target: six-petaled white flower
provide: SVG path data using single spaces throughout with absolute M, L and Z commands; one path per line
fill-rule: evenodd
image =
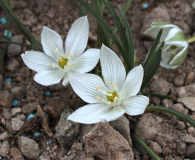
M 156 38 L 157 35 L 161 28 L 162 29 L 163 27 L 163 32 L 161 38 L 161 42 L 163 39 L 165 43 L 163 49 L 162 47 L 162 52 L 161 61 L 160 65 L 168 69 L 174 69 L 184 61 L 187 55 L 188 42 L 187 41 L 181 29 L 177 26 L 170 24 L 169 24 L 162 22 L 157 22 L 159 23 L 155 23 L 151 24 L 152 27 L 143 33 L 154 38 Z
M 71 28 L 68 33 L 65 43 L 65 51 L 63 47 L 63 42 L 59 34 L 52 30 L 47 27 L 43 27 L 43 31 L 41 37 L 43 49 L 45 53 L 41 52 L 33 51 L 27 51 L 23 54 L 21 56 L 25 64 L 31 69 L 39 73 L 35 74 L 34 80 L 38 83 L 45 86 L 56 84 L 62 80 L 62 84 L 65 86 L 69 81 L 70 77 L 75 74 L 82 74 L 91 71 L 96 65 L 99 60 L 100 54 L 100 49 L 89 49 L 84 52 L 87 45 L 88 38 L 89 32 L 89 25 L 87 17 L 81 17 L 72 24 Z
M 75 75 L 70 78 L 70 83 L 77 95 L 81 97 L 84 101 L 91 104 L 86 105 L 80 108 L 71 114 L 68 118 L 69 120 L 77 122 L 86 124 L 90 124 L 97 123 L 103 121 L 112 121 L 120 117 L 125 113 L 132 115 L 138 115 L 143 113 L 149 102 L 149 98 L 145 96 L 141 95 L 137 95 L 140 90 L 143 78 L 144 71 L 142 66 L 140 65 L 132 69 L 126 76 L 126 72 L 124 67 L 121 61 L 117 55 L 111 50 L 105 46 L 102 46 L 100 53 L 100 58 L 102 73 L 104 81 L 97 75 L 89 74 Z

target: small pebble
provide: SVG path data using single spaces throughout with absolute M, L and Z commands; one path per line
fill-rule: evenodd
M 148 4 L 146 3 L 145 2 L 142 6 L 142 8 L 146 9 L 147 7 L 148 9 Z
M 34 135 L 34 137 L 40 137 L 41 133 L 37 132 L 35 132 Z
M 31 117 L 32 118 L 36 116 L 34 114 L 30 114 L 27 119 L 28 121 Z
M 9 30 L 4 30 L 4 36 L 7 37 L 8 31 Z M 11 38 L 12 36 L 12 32 L 10 30 L 9 33 L 8 38 Z
M 47 142 L 50 144 L 52 144 L 52 140 L 51 139 Z
M 25 134 L 21 134 L 20 137 L 26 137 L 26 135 Z
M 2 24 L 6 24 L 7 22 L 6 18 L 4 17 L 0 18 L 1 25 Z
M 51 92 L 49 91 L 48 91 L 44 94 L 47 96 L 51 96 Z
M 5 81 L 12 82 L 12 78 L 6 78 Z
M 14 107 L 18 105 L 18 100 L 13 100 L 12 105 L 13 107 L 14 105 Z

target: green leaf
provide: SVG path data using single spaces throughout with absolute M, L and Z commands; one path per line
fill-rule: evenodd
M 139 143 L 142 148 L 155 160 L 161 160 L 147 145 L 136 135 L 132 133 L 131 134 L 132 139 L 136 141 L 138 143 Z
M 32 46 L 19 43 L 13 41 L 5 40 L 1 40 L 0 38 L 0 42 L 5 43 L 9 43 L 18 45 L 29 48 L 32 48 Z
M 38 51 L 43 51 L 42 46 L 32 35 L 25 27 L 16 16 L 15 14 L 6 1 L 7 0 L 0 0 L 0 4 L 3 9 L 14 23 L 15 23 L 17 27 L 25 37 L 31 44 L 34 49 Z
M 154 56 L 150 59 L 152 60 L 150 64 L 150 66 L 148 66 L 148 70 L 143 72 L 145 73 L 143 81 L 141 88 L 141 90 L 146 86 L 151 79 L 155 73 L 160 63 L 161 59 L 161 54 L 162 48 L 164 45 L 164 41 L 163 41 L 159 48 L 157 50 L 154 54 Z
M 129 70 L 129 68 L 127 58 L 125 54 L 125 50 L 122 47 L 119 40 L 118 39 L 115 34 L 114 35 L 112 31 L 109 27 L 104 21 L 98 14 L 98 13 L 94 11 L 94 10 L 88 3 L 83 0 L 75 0 L 79 3 L 84 7 L 85 7 L 85 9 L 89 11 L 91 14 L 103 28 L 107 33 L 113 40 L 113 41 L 118 49 L 123 58 L 123 61 L 124 59 L 126 69 Z
M 144 73 L 145 75 L 148 70 L 151 64 L 151 62 L 152 64 L 154 60 L 155 62 L 156 56 L 156 52 L 155 54 L 158 44 L 159 44 L 162 33 L 163 30 L 161 29 L 158 34 L 156 38 L 150 51 L 145 63 L 144 64 Z
M 135 58 L 134 49 L 133 38 L 132 36 L 130 27 L 125 15 L 124 14 L 120 6 L 119 7 L 121 14 L 123 17 L 125 24 L 126 32 L 127 36 L 128 48 L 127 56 L 129 60 L 130 69 L 133 69 L 134 67 L 134 56 Z
M 109 0 L 103 0 L 104 3 L 109 11 L 110 15 L 111 13 L 112 19 L 113 19 L 118 30 L 119 35 L 123 45 L 123 47 L 126 53 L 128 52 L 128 47 L 127 38 L 122 24 L 119 18 L 119 17 L 111 4 Z
M 195 127 L 195 121 L 187 116 L 179 112 L 172 109 L 160 106 L 150 106 L 148 107 L 147 107 L 145 111 L 148 112 L 154 111 L 168 113 L 175 116 L 180 119 L 187 123 L 188 123 L 193 127 Z

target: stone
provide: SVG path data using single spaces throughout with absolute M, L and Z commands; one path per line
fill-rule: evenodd
M 195 72 L 189 72 L 187 76 L 186 75 L 185 83 L 183 84 L 188 85 L 190 84 L 194 81 L 195 77 Z
M 24 97 L 26 93 L 26 92 L 25 88 L 21 87 L 16 87 L 18 86 L 14 87 L 11 89 L 12 94 L 14 95 L 15 99 L 20 100 L 23 98 L 24 98 Z
M 169 14 L 165 6 L 163 5 L 158 6 L 160 7 L 155 7 L 154 10 L 153 8 L 149 14 L 146 14 L 143 24 L 143 26 L 141 30 L 141 33 L 145 32 L 145 31 L 151 27 L 151 25 L 150 27 L 151 23 L 156 22 L 164 22 L 171 23 L 170 15 Z
M 173 101 L 169 99 L 163 99 L 162 103 L 163 105 L 164 106 L 168 108 L 169 108 L 173 105 Z
M 31 159 L 37 159 L 39 156 L 40 151 L 39 146 L 35 141 L 27 137 L 22 137 L 20 138 L 19 138 L 17 142 L 18 146 L 18 147 L 24 156 Z
M 28 85 L 26 89 L 26 96 L 29 103 L 36 102 L 38 102 L 42 100 L 43 98 L 43 96 L 39 89 L 38 89 L 35 87 L 31 85 Z
M 169 84 L 165 79 L 160 78 L 160 79 L 155 80 L 151 82 L 150 87 L 150 91 L 153 93 L 164 95 L 167 95 L 170 89 Z
M 12 86 L 12 82 L 8 81 L 4 81 L 4 90 L 11 90 Z
M 183 105 L 179 103 L 175 103 L 177 104 L 172 105 L 170 108 L 179 112 L 185 114 L 185 109 Z
M 29 114 L 36 110 L 37 110 L 37 106 L 39 105 L 39 102 L 32 102 L 34 103 L 29 103 L 24 105 L 23 107 L 22 105 L 22 112 L 25 114 Z
M 46 0 L 40 0 L 42 1 L 38 0 L 36 0 L 34 1 L 35 5 L 34 3 L 35 7 L 35 10 L 34 10 L 36 14 L 44 13 L 48 11 L 49 9 L 50 3 Z
M 195 132 L 195 131 L 194 127 L 189 127 L 188 129 L 188 133 L 193 135 Z
M 55 129 L 56 129 L 56 134 L 58 142 L 63 146 L 69 147 L 70 146 L 74 143 L 75 140 L 79 133 L 79 129 L 80 125 L 81 124 L 77 123 L 67 120 L 68 116 L 73 112 L 73 110 L 69 108 L 66 108 L 63 112 L 57 125 Z
M 43 110 L 51 116 L 52 118 L 57 119 L 58 119 L 66 107 L 66 105 L 62 99 L 57 97 L 58 98 L 50 98 L 48 103 L 43 107 Z
M 162 151 L 161 146 L 156 142 L 150 142 L 149 145 L 150 149 L 151 149 L 158 155 L 160 155 Z
M 187 146 L 186 153 L 186 157 L 193 158 L 195 158 L 195 144 L 191 144 Z
M 185 154 L 186 150 L 186 146 L 187 147 L 185 142 L 183 142 L 181 141 L 177 143 L 176 151 L 176 155 L 181 155 Z
M 187 86 L 179 87 L 175 89 L 176 92 L 178 97 L 180 98 L 185 97 L 194 97 L 195 95 L 195 83 L 192 84 Z
M 183 104 L 189 109 L 193 111 L 195 111 L 195 97 L 182 97 L 184 98 L 179 98 L 178 101 L 179 102 Z
M 6 111 L 4 113 L 3 111 L 3 116 L 6 120 L 10 120 L 12 118 L 12 114 L 10 112 Z
M 195 143 L 195 136 L 194 138 L 191 134 L 187 134 L 185 135 L 181 138 L 184 142 L 189 143 Z
M 11 107 L 12 106 L 13 98 L 12 94 L 7 90 L 5 91 L 0 91 L 0 106 L 7 107 Z
M 132 141 L 130 135 L 130 129 L 129 124 L 130 126 L 129 121 L 124 115 L 122 116 L 116 120 L 115 121 L 111 121 L 110 124 L 113 128 L 117 131 L 128 141 L 130 145 L 132 145 Z
M 19 67 L 19 63 L 18 60 L 14 59 L 16 58 L 13 58 L 9 59 L 6 63 L 6 69 L 12 72 L 16 71 Z
M 156 105 L 160 105 L 161 100 L 160 99 L 160 98 L 154 96 L 153 95 L 150 99 L 153 104 Z
M 11 112 L 12 116 L 16 116 L 17 114 L 21 113 L 21 108 L 17 107 L 13 108 L 12 108 Z
M 184 76 L 183 75 L 179 75 L 175 77 L 173 82 L 175 86 L 179 87 L 182 86 L 183 86 L 184 82 Z
M 14 56 L 20 55 L 21 53 L 21 46 L 19 45 L 14 44 L 10 44 L 8 45 L 7 54 L 9 58 L 12 58 Z M 23 41 L 22 35 L 16 35 L 11 37 L 11 41 L 19 43 L 22 43 Z
M 23 122 L 20 118 L 16 117 L 18 118 L 12 118 L 11 121 L 12 125 L 12 129 L 15 131 L 19 131 L 22 126 L 24 125 L 24 120 Z
M 1 144 L 0 154 L 1 156 L 6 157 L 9 155 L 10 151 L 10 146 L 8 141 L 3 141 L 2 146 Z
M 165 147 L 165 148 L 162 153 L 163 156 L 167 156 L 167 155 L 171 154 L 171 149 L 169 147 Z
M 18 148 L 14 147 L 11 147 L 10 151 L 11 155 L 13 158 L 13 160 L 24 160 L 24 158 L 22 154 L 21 153 Z
M 4 140 L 8 137 L 8 133 L 6 132 L 4 132 L 0 134 L 0 140 Z
M 185 123 L 181 121 L 178 121 L 177 123 L 177 127 L 179 130 L 183 130 L 185 127 Z
M 83 137 L 89 133 L 94 127 L 94 125 L 90 124 L 81 124 L 80 130 L 80 134 L 81 142 L 83 142 Z
M 96 156 L 102 159 L 103 160 L 118 160 L 122 159 L 125 160 L 133 160 L 134 158 L 134 154 L 129 144 L 126 139 L 122 136 L 115 130 L 108 124 L 110 123 L 102 123 L 103 122 L 96 124 L 96 125 L 88 134 L 84 136 L 84 142 L 86 151 L 88 156 L 92 156 L 92 157 Z
M 13 9 L 19 9 L 23 8 L 27 6 L 27 3 L 23 0 L 10 0 L 10 7 Z
M 159 143 L 158 144 L 162 147 L 165 147 L 166 146 L 166 142 L 163 140 L 161 136 L 156 135 L 155 137 L 155 141 Z
M 16 134 L 17 132 L 18 131 L 14 131 L 12 127 L 12 123 L 11 120 L 6 120 L 6 124 L 5 122 L 6 126 L 7 130 L 8 128 L 9 134 Z
M 48 134 L 49 137 L 53 136 L 53 134 L 49 126 L 50 121 L 49 120 L 49 115 L 44 112 L 43 111 L 40 105 L 38 105 L 37 108 L 37 114 L 41 119 L 41 123 L 40 121 L 42 128 L 43 126 L 44 131 Z

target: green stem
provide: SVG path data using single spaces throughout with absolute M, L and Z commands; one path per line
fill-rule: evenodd
M 133 0 L 127 0 L 127 1 L 122 10 L 124 14 L 125 16 L 125 14 L 127 11 L 127 10 L 129 7 L 132 1 Z M 114 28 L 112 31 L 115 35 L 117 31 L 117 27 L 115 25 Z M 123 17 L 121 13 L 119 16 L 120 21 L 121 21 Z M 110 46 L 112 44 L 113 40 L 111 39 L 109 40 Z
M 29 48 L 32 48 L 32 46 L 19 43 L 7 40 L 0 40 L 0 42 L 5 43 L 9 43 L 18 45 Z
M 155 160 L 161 160 L 147 145 L 136 135 L 133 133 L 131 133 L 131 135 L 132 139 L 136 141 L 138 143 L 139 143 L 142 148 Z
M 165 98 L 170 99 L 174 101 L 177 101 L 176 97 L 172 96 L 168 96 L 159 94 L 153 93 L 142 91 L 141 92 L 142 94 L 155 96 L 161 98 Z
M 155 111 L 159 112 L 163 112 L 168 113 L 175 116 L 180 119 L 186 122 L 187 123 L 188 123 L 193 127 L 195 127 L 195 121 L 187 116 L 175 110 L 168 108 L 160 106 L 148 106 L 145 111 L 148 112 Z
M 187 40 L 188 43 L 192 43 L 195 42 L 195 36 L 193 37 L 192 37 L 188 39 Z

